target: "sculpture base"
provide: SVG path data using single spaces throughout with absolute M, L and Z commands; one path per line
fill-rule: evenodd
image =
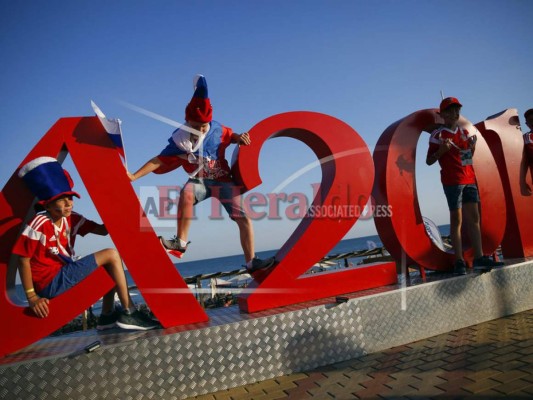
M 209 310 L 210 322 L 161 330 L 132 333 L 116 330 L 99 333 L 94 330 L 45 339 L 18 352 L 0 359 L 0 398 L 62 398 L 66 396 L 82 399 L 105 398 L 184 398 L 221 390 L 342 361 L 533 308 L 533 259 L 523 260 L 507 260 L 509 265 L 486 274 L 454 277 L 437 273 L 428 273 L 426 282 L 413 282 L 409 285 L 392 285 L 344 296 L 341 300 L 333 298 L 252 314 L 240 314 L 237 307 Z M 100 345 L 92 345 L 92 352 L 86 352 L 85 348 L 98 341 Z

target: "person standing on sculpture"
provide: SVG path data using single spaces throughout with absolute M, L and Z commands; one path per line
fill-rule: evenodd
M 466 264 L 463 256 L 462 237 L 461 231 L 464 221 L 474 252 L 473 269 L 477 272 L 487 272 L 496 266 L 502 266 L 503 262 L 497 262 L 482 254 L 482 245 L 479 207 L 480 201 L 472 159 L 475 148 L 477 137 L 458 125 L 462 105 L 457 98 L 449 97 L 442 100 L 439 109 L 439 114 L 444 119 L 444 124 L 431 133 L 426 161 L 428 166 L 438 162 L 441 168 L 441 179 L 450 212 L 450 234 L 455 255 L 454 272 L 460 275 L 466 274 Z
M 251 144 L 249 133 L 238 134 L 212 118 L 213 111 L 209 97 L 205 76 L 197 75 L 194 80 L 194 94 L 185 110 L 186 123 L 174 131 L 166 146 L 158 156 L 152 158 L 133 174 L 127 173 L 132 182 L 150 173 L 165 173 L 182 166 L 189 175 L 188 180 L 181 191 L 178 204 L 177 235 L 169 240 L 159 237 L 163 247 L 171 254 L 180 258 L 187 249 L 189 232 L 194 205 L 210 197 L 218 198 L 232 220 L 236 222 L 238 227 L 247 270 L 251 272 L 271 267 L 275 262 L 274 258 L 263 260 L 256 257 L 254 247 L 254 236 L 252 223 L 242 207 L 239 189 L 232 179 L 230 168 L 225 156 L 225 150 L 232 143 L 245 146 Z

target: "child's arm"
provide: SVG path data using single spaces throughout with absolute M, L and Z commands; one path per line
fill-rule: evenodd
M 162 163 L 162 161 L 156 156 L 143 165 L 138 171 L 133 174 L 129 173 L 128 171 L 128 176 L 132 182 L 154 171 L 160 167 L 161 167 Z
M 243 134 L 232 133 L 232 138 L 231 142 L 234 143 L 236 143 L 240 145 L 249 145 L 251 142 L 251 140 L 248 132 L 241 133 Z
M 104 236 L 108 235 L 108 232 L 104 224 L 96 224 L 90 233 L 102 236 Z
M 49 301 L 48 299 L 39 297 L 35 292 L 32 277 L 30 262 L 30 258 L 24 257 L 19 256 L 19 271 L 22 285 L 26 293 L 28 300 L 29 306 L 33 313 L 37 316 L 41 318 L 47 317 L 49 313 L 49 309 L 48 305 Z
M 452 145 L 450 139 L 447 139 L 441 143 L 437 151 L 431 154 L 428 153 L 426 160 L 426 165 L 431 165 L 438 161 L 439 158 L 445 153 L 449 151 Z

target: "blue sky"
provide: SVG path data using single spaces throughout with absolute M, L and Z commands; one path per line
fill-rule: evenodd
M 192 95 L 192 78 L 197 72 L 206 75 L 216 119 L 240 133 L 273 114 L 296 110 L 316 111 L 339 118 L 354 128 L 364 139 L 371 152 L 384 129 L 395 121 L 415 111 L 438 106 L 441 90 L 462 100 L 464 115 L 474 123 L 507 108 L 517 108 L 520 114 L 533 106 L 533 91 L 531 42 L 533 38 L 533 2 L 526 0 L 488 1 L 190 1 L 99 1 L 83 2 L 61 1 L 5 1 L 0 1 L 0 89 L 0 152 L 3 160 L 0 176 L 2 187 L 34 144 L 60 117 L 91 115 L 90 100 L 94 100 L 108 116 L 122 119 L 129 170 L 134 170 L 162 149 L 174 128 L 126 107 L 124 101 L 182 122 L 185 106 Z M 198 207 L 198 220 L 193 222 L 188 260 L 240 253 L 237 228 L 227 217 L 222 221 L 209 220 L 209 204 Z M 277 139 L 266 144 L 259 162 L 264 183 L 258 190 L 265 193 L 314 160 L 310 150 L 291 139 Z M 438 223 L 447 223 L 448 213 L 439 180 L 438 166 L 428 167 L 423 163 L 428 140 L 424 133 L 418 146 L 417 181 L 422 212 Z M 280 247 L 299 222 L 285 219 L 255 221 L 257 251 Z M 133 184 L 138 194 L 156 185 L 182 185 L 187 178 L 182 170 L 163 176 L 149 175 Z M 68 159 L 65 164 L 74 176 L 82 198 L 76 202 L 76 210 L 93 219 L 100 219 Z M 320 182 L 320 172 L 316 168 L 295 181 L 285 190 L 311 194 L 310 184 Z M 108 238 L 84 239 L 76 245 L 81 255 L 110 244 Z M 372 220 L 358 223 L 346 237 L 364 236 L 375 232 Z M 175 228 L 154 224 L 157 233 L 171 237 Z

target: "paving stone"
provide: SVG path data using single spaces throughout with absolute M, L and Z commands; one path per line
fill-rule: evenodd
M 201 395 L 196 397 L 196 399 L 201 400 L 217 400 L 213 394 L 207 394 L 205 395 Z
M 302 380 L 298 382 L 297 387 L 285 390 L 284 391 L 289 397 L 299 399 L 307 398 L 312 396 L 308 390 L 318 387 L 316 383 L 311 380 Z
M 216 393 L 218 394 L 214 394 L 215 400 L 231 400 L 231 394 L 229 393 Z
M 531 382 L 525 381 L 527 380 L 517 379 L 498 386 L 493 389 L 497 391 L 507 395 L 513 394 L 517 392 L 532 386 Z
M 351 379 L 363 379 L 361 378 L 367 379 L 369 374 L 373 373 L 374 372 L 378 370 L 374 368 L 370 368 L 356 369 L 351 368 L 343 371 L 345 375 L 349 377 Z
M 501 385 L 501 383 L 491 378 L 487 378 L 489 379 L 484 379 L 471 384 L 468 384 L 464 386 L 460 386 L 464 389 L 474 394 L 475 394 L 488 390 L 496 388 L 496 387 Z
M 485 379 L 490 378 L 501 373 L 501 371 L 499 371 L 492 369 L 486 369 L 484 370 L 472 372 L 465 374 L 465 377 L 472 380 L 473 381 L 479 381 Z
M 489 359 L 482 362 L 480 362 L 468 365 L 467 369 L 474 371 L 480 371 L 485 369 L 489 369 L 498 365 L 499 364 Z
M 304 373 L 296 373 L 294 374 L 281 376 L 274 379 L 280 384 L 286 381 L 295 381 L 301 379 L 305 379 L 309 377 L 310 376 Z M 317 377 L 315 376 L 314 376 L 315 378 Z
M 266 398 L 269 400 L 275 400 L 279 399 L 288 398 L 288 394 L 283 391 L 279 390 L 281 391 L 272 391 L 267 393 Z
M 419 389 L 425 386 L 431 385 L 434 386 L 448 382 L 443 377 L 437 376 L 436 371 L 426 371 L 428 372 L 417 373 L 414 377 L 420 380 L 416 382 L 411 383 L 412 386 Z
M 401 370 L 409 369 L 425 364 L 425 361 L 421 359 L 418 358 L 408 362 L 399 364 L 396 367 Z
M 533 399 L 533 385 L 531 385 L 526 388 L 521 390 L 520 393 L 524 393 L 532 397 Z
M 329 396 L 332 398 L 337 399 L 355 399 L 357 398 L 353 391 L 350 387 L 343 387 L 339 385 L 331 385 L 329 386 L 324 388 L 324 392 Z
M 493 368 L 502 372 L 510 371 L 512 370 L 526 368 L 532 365 L 532 363 L 530 363 L 523 359 L 516 360 L 510 361 L 509 361 L 505 363 L 496 365 Z
M 525 371 L 515 370 L 514 371 L 510 371 L 499 374 L 492 377 L 492 379 L 493 379 L 501 383 L 507 383 L 513 381 L 513 380 L 522 378 L 528 375 Z
M 455 379 L 448 380 L 447 382 L 440 384 L 437 385 L 438 388 L 443 390 L 448 393 L 454 393 L 454 394 L 459 391 L 464 391 L 464 387 L 472 384 L 472 381 L 468 379 L 463 376 L 457 376 L 453 378 Z
M 451 354 L 463 354 L 463 355 L 474 348 L 473 346 L 469 345 L 461 345 L 463 346 L 453 347 L 447 350 L 445 350 L 446 353 Z
M 498 398 L 504 399 L 508 399 L 508 396 L 504 394 L 493 389 L 485 391 L 479 393 L 474 396 L 471 397 L 476 398 L 478 398 L 482 400 L 495 399 L 500 399 Z M 516 398 L 512 400 L 518 400 Z
M 523 355 L 533 355 L 533 346 L 524 348 L 522 347 L 517 346 L 516 345 L 517 349 L 516 351 Z
M 468 361 L 464 359 L 460 360 L 458 360 L 454 362 L 445 362 L 445 364 L 441 366 L 441 368 L 450 371 L 460 370 L 464 370 L 468 365 Z
M 389 399 L 390 398 L 399 398 L 401 395 L 403 399 L 405 396 L 414 395 L 418 396 L 419 395 L 419 391 L 415 388 L 411 386 L 406 384 L 402 384 L 402 385 L 396 387 L 390 388 L 389 392 L 380 393 L 379 396 L 382 397 Z
M 501 363 L 506 363 L 506 362 L 515 360 L 518 358 L 524 357 L 523 356 L 523 355 L 517 352 L 513 352 L 507 354 L 492 358 L 492 360 L 500 364 Z
M 442 367 L 448 365 L 448 363 L 441 359 L 439 359 L 432 362 L 427 363 L 427 362 L 417 366 L 417 368 L 423 371 L 427 371 Z
M 496 357 L 495 356 L 490 350 L 491 349 L 485 349 L 481 354 L 473 355 L 473 357 L 469 351 L 469 353 L 470 357 L 468 358 L 469 362 L 474 363 L 480 363 L 488 360 L 492 360 Z
M 517 352 L 520 350 L 524 350 L 516 345 L 514 342 L 510 344 L 506 343 L 502 343 L 502 346 L 492 351 L 492 353 L 499 355 L 503 355 L 515 352 L 516 351 Z M 523 354 L 525 353 L 520 353 Z

